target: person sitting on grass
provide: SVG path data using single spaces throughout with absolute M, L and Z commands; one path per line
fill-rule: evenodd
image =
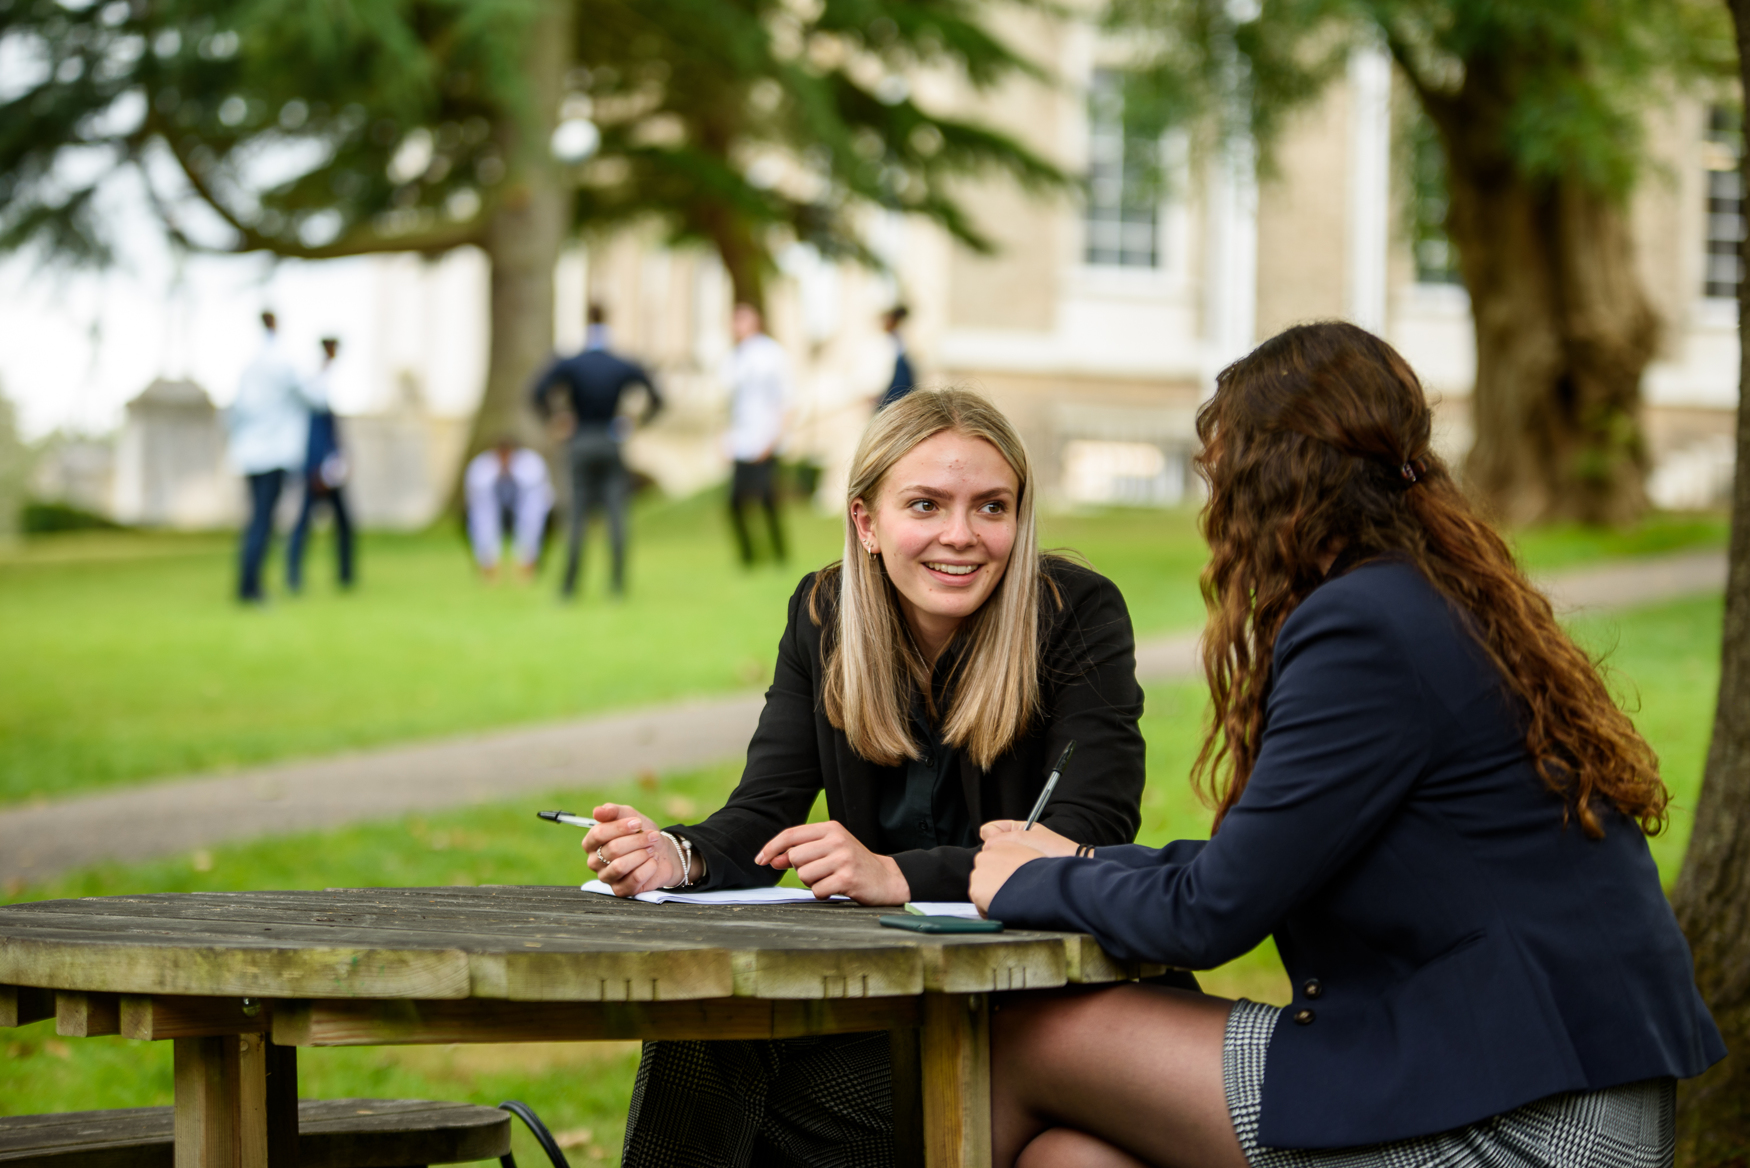
M 1110 844 L 1129 842 L 1139 826 L 1145 764 L 1132 628 L 1123 598 L 1112 582 L 1068 559 L 1039 552 L 1035 531 L 1035 483 L 1025 448 L 1009 421 L 983 397 L 961 390 L 916 391 L 876 415 L 858 446 L 847 492 L 844 559 L 803 579 L 792 597 L 771 685 L 741 780 L 724 807 L 699 824 L 662 830 L 629 805 L 603 805 L 583 843 L 592 869 L 620 895 L 684 885 L 705 889 L 771 885 L 790 869 L 820 898 L 842 894 L 864 904 L 966 900 L 981 819 L 1027 815 L 1056 759 L 1073 739 L 1078 748 L 1041 820 L 1067 836 Z M 783 1165 L 882 1164 L 894 1160 L 889 1037 L 881 1033 L 774 1041 L 647 1043 L 635 1086 L 623 1157 L 627 1166 L 696 1163 Z M 829 821 L 804 823 L 823 790 Z
M 1430 442 L 1431 413 L 1413 371 L 1387 343 L 1349 324 L 1293 327 L 1225 370 L 1198 419 L 1198 470 L 1207 482 L 1204 658 L 1214 715 L 1196 770 L 1212 786 L 1217 817 L 1211 840 L 1076 851 L 1075 833 L 986 823 L 970 890 L 980 909 L 1014 927 L 1088 931 L 1115 957 L 1203 970 L 1235 959 L 1273 934 L 1293 987 L 1287 1008 L 1138 985 L 1000 1001 L 992 1022 L 992 1157 L 996 1166 L 1231 1166 L 1235 1168 L 1653 1168 L 1674 1155 L 1674 1079 L 1696 1075 L 1725 1055 L 1645 840 L 1666 822 L 1668 799 L 1654 755 L 1496 532 L 1477 518 Z
M 555 495 L 545 461 L 536 451 L 520 445 L 509 435 L 498 438 L 492 447 L 473 457 L 463 473 L 467 531 L 480 573 L 487 582 L 497 582 L 506 532 L 510 533 L 518 574 L 525 580 L 534 579 Z

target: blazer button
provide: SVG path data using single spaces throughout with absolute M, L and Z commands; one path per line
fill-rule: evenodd
M 1304 985 L 1303 990 L 1304 996 L 1310 999 L 1315 999 L 1322 995 L 1322 984 L 1317 978 L 1307 980 Z
M 1315 1015 L 1314 1010 L 1307 1008 L 1302 1008 L 1293 1014 L 1293 1019 L 1297 1024 L 1304 1025 L 1310 1024 L 1314 1021 Z

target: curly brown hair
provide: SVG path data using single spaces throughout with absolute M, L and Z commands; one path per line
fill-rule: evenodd
M 1223 371 L 1196 421 L 1202 447 L 1195 465 L 1210 491 L 1200 522 L 1212 555 L 1201 582 L 1208 615 L 1202 652 L 1214 710 L 1192 777 L 1216 811 L 1216 828 L 1246 787 L 1260 748 L 1274 643 L 1289 614 L 1324 580 L 1328 557 L 1339 550 L 1348 564 L 1387 554 L 1410 560 L 1460 611 L 1521 707 L 1527 749 L 1539 775 L 1591 838 L 1604 834 L 1600 811 L 1609 804 L 1651 836 L 1664 828 L 1669 798 L 1654 753 L 1610 695 L 1599 667 L 1559 626 L 1549 601 L 1526 578 L 1505 541 L 1476 514 L 1443 462 L 1430 448 L 1431 412 L 1417 377 L 1402 357 L 1385 341 L 1349 323 L 1327 322 L 1290 327 Z

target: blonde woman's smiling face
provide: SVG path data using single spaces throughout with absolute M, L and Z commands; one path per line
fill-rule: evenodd
M 903 614 L 927 657 L 934 660 L 960 624 L 987 601 L 1004 574 L 1015 539 L 1019 478 L 995 446 L 985 440 L 946 430 L 917 445 L 895 464 L 877 487 L 873 505 L 861 498 L 852 502 L 851 514 L 864 550 L 878 552 L 899 594 Z

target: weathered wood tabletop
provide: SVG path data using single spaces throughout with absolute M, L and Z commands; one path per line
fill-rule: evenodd
M 53 1017 L 62 1036 L 113 1034 L 175 1041 L 177 1168 L 296 1165 L 296 1046 L 672 1038 L 760 1038 L 886 1030 L 894 1036 L 896 1120 L 903 1159 L 958 1166 L 989 1163 L 988 993 L 1120 980 L 1156 971 L 1115 962 L 1085 935 L 1021 931 L 997 934 L 927 935 L 879 927 L 880 910 L 841 902 L 754 907 L 650 905 L 548 886 L 171 894 L 42 902 L 0 908 L 0 1026 Z

